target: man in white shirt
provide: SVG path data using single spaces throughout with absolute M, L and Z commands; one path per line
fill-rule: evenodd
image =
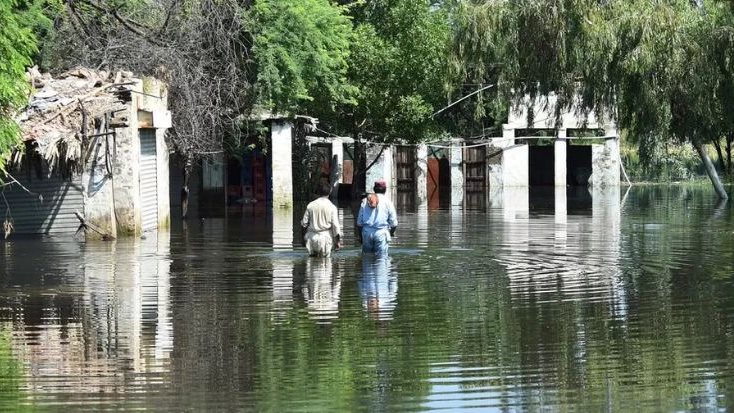
M 317 191 L 319 198 L 308 204 L 306 211 L 301 222 L 302 228 L 304 232 L 304 242 L 310 256 L 329 257 L 333 247 L 338 250 L 341 246 L 341 242 L 342 230 L 339 222 L 338 211 L 336 207 L 329 199 L 331 188 L 330 184 L 321 183 Z

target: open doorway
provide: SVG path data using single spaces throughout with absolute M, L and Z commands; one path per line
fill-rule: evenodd
M 566 159 L 567 163 L 567 186 L 588 186 L 589 180 L 592 170 L 592 151 L 590 145 L 569 145 L 567 148 L 567 155 Z

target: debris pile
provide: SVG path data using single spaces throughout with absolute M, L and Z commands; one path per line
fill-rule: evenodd
M 113 75 L 105 71 L 97 71 L 85 68 L 76 68 L 54 77 L 47 73 L 41 74 L 36 66 L 27 71 L 27 78 L 34 88 L 28 106 L 16 118 L 21 127 L 23 139 L 26 143 L 36 143 L 32 147 L 46 160 L 51 170 L 61 162 L 79 166 L 86 137 L 100 128 L 100 119 L 126 107 L 121 97 L 135 81 L 131 72 L 118 72 Z M 23 152 L 18 150 L 13 160 L 19 162 Z

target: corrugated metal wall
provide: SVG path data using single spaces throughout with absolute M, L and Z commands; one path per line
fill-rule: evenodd
M 155 129 L 139 129 L 141 149 L 140 166 L 141 215 L 142 225 L 143 231 L 149 230 L 157 228 L 158 218 L 157 163 L 156 140 Z
M 15 234 L 63 234 L 74 235 L 80 223 L 74 214 L 75 210 L 84 215 L 84 198 L 82 190 L 81 175 L 76 175 L 69 180 L 56 176 L 46 178 L 45 170 L 40 178 L 36 172 L 19 171 L 13 175 L 21 184 L 37 195 L 32 195 L 15 185 L 4 187 L 3 194 L 10 208 L 8 216 L 8 209 L 2 195 L 0 195 L 0 224 L 8 217 L 12 217 Z

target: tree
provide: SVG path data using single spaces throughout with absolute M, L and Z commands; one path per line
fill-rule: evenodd
M 29 91 L 29 85 L 25 78 L 25 68 L 31 64 L 31 58 L 37 50 L 36 40 L 22 13 L 18 10 L 18 2 L 14 0 L 0 2 L 0 172 L 4 171 L 5 163 L 13 148 L 20 144 L 20 129 L 14 118 L 16 112 L 26 104 Z
M 188 173 L 197 160 L 233 148 L 237 149 L 248 131 L 247 121 L 254 111 L 267 110 L 291 115 L 318 101 L 347 103 L 354 91 L 345 80 L 351 32 L 351 25 L 342 8 L 326 0 L 260 0 L 255 2 L 247 0 L 66 0 L 64 12 L 59 21 L 59 33 L 54 39 L 49 56 L 50 66 L 61 69 L 79 64 L 113 70 L 129 70 L 162 78 L 169 84 L 169 103 L 173 116 L 173 125 L 169 138 L 177 152 L 185 157 L 185 183 L 181 196 L 186 194 Z
M 262 0 L 256 2 L 252 9 L 253 46 L 252 50 L 256 68 L 255 88 L 258 93 L 258 104 L 275 112 L 295 113 L 303 109 L 307 109 L 317 100 L 319 105 L 324 104 L 332 108 L 338 104 L 353 104 L 356 91 L 346 78 L 352 33 L 351 23 L 344 7 L 331 4 L 328 0 Z
M 344 108 L 338 115 L 349 120 L 348 132 L 364 135 L 375 141 L 392 142 L 421 142 L 440 136 L 443 130 L 440 124 L 430 116 L 445 100 L 444 86 L 448 67 L 445 57 L 448 50 L 451 31 L 446 10 L 432 6 L 426 0 L 405 0 L 391 1 L 379 0 L 356 5 L 349 9 L 355 23 L 355 33 L 348 79 L 359 89 L 356 106 Z
M 363 191 L 363 180 L 367 167 L 362 139 L 373 142 L 394 143 L 406 142 L 412 143 L 432 140 L 444 135 L 444 128 L 440 121 L 432 118 L 431 114 L 445 102 L 444 84 L 447 76 L 447 63 L 445 57 L 450 45 L 451 29 L 447 10 L 423 0 L 368 1 L 344 1 L 354 26 L 351 44 L 347 82 L 358 90 L 354 99 L 346 104 L 323 104 L 324 100 L 316 99 L 319 104 L 311 106 L 310 110 L 331 131 L 356 138 L 355 157 L 355 179 L 353 189 L 356 193 Z
M 705 9 L 687 0 L 649 1 L 617 0 L 601 2 L 593 0 L 524 0 L 519 2 L 489 1 L 465 3 L 459 20 L 455 46 L 455 69 L 463 78 L 497 82 L 499 92 L 495 98 L 517 102 L 519 98 L 529 94 L 533 100 L 554 91 L 559 97 L 558 112 L 570 108 L 578 96 L 583 111 L 616 117 L 620 126 L 639 138 L 642 155 L 648 142 L 670 137 L 692 143 L 699 153 L 718 194 L 723 198 L 727 196 L 703 145 L 720 136 L 722 122 L 711 110 L 721 104 L 719 113 L 730 113 L 734 108 L 715 91 L 731 79 L 730 72 L 710 64 L 722 49 L 712 46 L 712 39 L 731 30 L 732 20 L 723 12 L 732 7 L 723 1 L 712 1 Z

